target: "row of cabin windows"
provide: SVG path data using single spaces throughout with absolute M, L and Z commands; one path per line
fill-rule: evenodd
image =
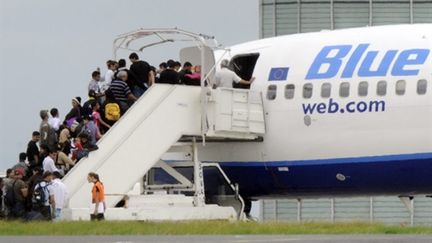
M 342 82 L 339 87 L 339 97 L 349 97 L 350 93 L 350 82 Z M 358 96 L 363 97 L 368 96 L 369 84 L 367 81 L 363 81 L 358 84 Z M 387 81 L 378 81 L 376 89 L 376 94 L 379 96 L 385 96 L 387 93 Z M 400 80 L 396 82 L 395 91 L 396 95 L 404 95 L 406 91 L 406 80 Z M 313 91 L 313 83 L 307 83 L 303 85 L 303 98 L 308 99 L 312 97 Z M 321 86 L 321 94 L 320 94 L 322 98 L 329 98 L 331 95 L 331 83 L 323 83 Z M 427 88 L 427 80 L 423 79 L 417 81 L 417 94 L 422 95 L 426 94 Z M 290 99 L 294 98 L 295 88 L 295 84 L 287 84 L 285 87 L 285 98 Z M 272 100 L 276 99 L 277 89 L 277 85 L 269 85 L 267 92 L 267 99 Z

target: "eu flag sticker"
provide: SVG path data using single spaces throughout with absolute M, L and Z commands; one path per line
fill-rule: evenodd
M 268 81 L 282 81 L 287 80 L 288 73 L 289 69 L 288 67 L 279 67 L 277 68 L 271 68 L 269 75 Z

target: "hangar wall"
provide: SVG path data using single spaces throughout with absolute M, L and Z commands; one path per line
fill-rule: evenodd
M 432 23 L 432 0 L 260 0 L 260 37 L 263 38 L 288 34 L 309 32 L 354 27 L 382 25 L 400 23 Z
M 290 199 L 268 200 L 263 200 L 260 204 L 260 220 L 265 221 L 287 221 L 294 222 L 317 221 L 335 222 L 352 221 L 378 222 L 387 224 L 398 225 L 410 225 L 414 226 L 427 225 L 432 225 L 432 198 L 421 196 L 417 196 L 409 203 L 413 210 L 412 212 L 402 203 L 398 197 L 369 197 L 337 198 L 308 199 L 298 200 Z

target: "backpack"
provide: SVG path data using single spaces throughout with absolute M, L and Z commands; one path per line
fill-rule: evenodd
M 105 118 L 110 121 L 118 121 L 120 118 L 121 113 L 120 106 L 116 103 L 107 103 L 105 106 Z
M 48 186 L 47 182 L 45 186 L 43 186 L 41 185 L 42 181 L 35 186 L 32 197 L 32 203 L 34 207 L 40 208 L 45 206 L 45 202 L 47 202 L 48 198 L 46 194 L 46 189 Z
M 16 202 L 15 191 L 15 189 L 14 191 L 16 181 L 15 180 L 11 187 L 6 189 L 6 193 L 4 197 L 4 204 L 8 207 L 10 208 L 14 206 Z
M 87 101 L 83 104 L 82 109 L 82 114 L 80 115 L 85 116 L 92 115 L 93 110 L 92 109 L 92 103 L 97 101 L 95 99 L 91 99 Z

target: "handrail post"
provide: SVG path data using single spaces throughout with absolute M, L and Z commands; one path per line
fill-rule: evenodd
M 205 75 L 204 71 L 206 71 L 206 69 L 205 64 L 206 66 L 205 57 L 205 44 L 203 39 L 201 39 L 201 60 L 201 85 L 201 103 L 200 101 L 201 107 L 201 133 L 203 145 L 205 144 L 205 136 L 207 132 L 207 102 L 205 82 Z
M 194 180 L 195 188 L 194 205 L 198 207 L 202 207 L 205 206 L 205 197 L 203 173 L 202 163 L 199 160 L 198 155 L 198 151 L 197 146 L 196 139 L 194 136 L 192 145 L 193 147 L 193 152 L 194 172 Z

